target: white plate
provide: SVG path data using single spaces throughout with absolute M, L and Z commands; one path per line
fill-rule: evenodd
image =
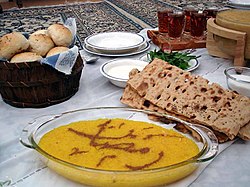
M 139 54 L 143 52 L 144 52 L 150 48 L 150 44 L 147 42 L 140 47 L 136 51 L 127 53 L 117 53 L 119 54 L 115 53 L 114 54 L 110 53 L 112 54 L 108 53 L 102 53 L 93 49 L 88 47 L 89 46 L 84 45 L 83 48 L 86 52 L 97 55 L 101 56 L 112 57 L 123 57 L 133 55 Z
M 140 71 L 148 64 L 147 62 L 140 60 L 125 58 L 123 59 L 117 59 L 109 61 L 105 63 L 100 67 L 100 71 L 104 77 L 108 78 L 111 83 L 119 87 L 120 87 L 124 88 L 126 85 L 126 83 L 129 78 L 129 72 L 133 69 L 135 68 L 139 70 Z
M 146 39 L 142 36 L 138 34 L 134 33 L 126 32 L 104 32 L 106 33 L 101 33 L 92 35 L 88 37 L 84 40 L 86 46 L 88 46 L 103 53 L 126 53 L 137 50 L 138 48 L 146 42 Z
M 197 59 L 193 59 L 189 61 L 189 66 L 191 66 L 187 69 L 185 70 L 188 71 L 192 71 L 198 68 L 200 64 L 200 63 Z M 140 57 L 139 56 L 139 60 L 141 60 L 149 63 L 151 60 L 149 59 L 147 54 L 144 55 Z
M 229 3 L 233 5 L 237 5 L 246 6 L 250 6 L 250 0 L 229 0 Z

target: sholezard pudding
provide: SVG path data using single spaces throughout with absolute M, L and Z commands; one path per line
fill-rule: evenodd
M 67 125 L 56 128 L 43 136 L 39 142 L 39 146 L 50 155 L 73 164 L 90 168 L 105 170 L 128 171 L 148 170 L 149 169 L 165 167 L 172 164 L 179 163 L 193 157 L 198 154 L 199 150 L 198 146 L 190 139 L 172 130 L 166 129 L 162 127 L 145 122 L 134 121 L 116 118 L 114 119 L 102 119 L 87 121 L 82 121 L 71 123 Z

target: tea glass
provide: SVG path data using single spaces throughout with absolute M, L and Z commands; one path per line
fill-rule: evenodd
M 171 9 L 163 9 L 165 10 L 161 10 L 157 12 L 158 20 L 158 29 L 160 33 L 168 33 L 168 14 L 174 11 Z
M 218 8 L 214 7 L 209 7 L 203 10 L 205 11 L 202 12 L 206 13 L 207 19 L 212 18 L 216 18 L 216 15 L 218 11 Z
M 206 18 L 207 20 L 211 18 L 216 18 L 216 16 L 219 10 L 217 10 L 219 9 L 215 7 L 212 7 L 204 9 L 204 11 L 202 12 L 206 13 Z M 207 32 L 207 27 L 205 29 Z
M 204 37 L 204 34 L 206 29 L 206 25 L 207 21 L 206 14 L 205 12 L 194 12 L 192 13 L 191 14 L 190 24 L 191 28 L 190 33 L 192 37 L 196 39 L 200 39 Z
M 190 32 L 191 29 L 190 24 L 191 17 L 191 13 L 195 12 L 199 12 L 197 11 L 199 10 L 193 7 L 187 7 L 183 9 L 186 17 L 185 29 L 183 30 L 186 32 Z
M 168 34 L 171 39 L 177 40 L 181 40 L 181 37 L 183 33 L 185 26 L 185 13 L 182 11 L 177 11 L 168 14 Z

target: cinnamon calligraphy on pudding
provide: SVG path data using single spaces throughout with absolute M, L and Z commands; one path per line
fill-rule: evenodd
M 45 134 L 41 139 L 39 143 L 40 147 L 52 156 L 76 165 L 94 169 L 120 171 L 134 171 L 145 170 L 164 167 L 177 163 L 179 163 L 195 156 L 199 151 L 197 144 L 192 140 L 173 130 L 163 128 L 150 123 L 137 121 L 127 120 L 118 118 L 110 119 L 102 119 L 74 122 L 67 125 L 56 128 Z

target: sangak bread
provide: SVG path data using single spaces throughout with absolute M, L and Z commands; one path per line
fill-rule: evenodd
M 250 140 L 250 121 L 249 123 L 245 125 L 245 126 L 240 129 L 239 133 L 239 137 L 245 140 Z
M 155 111 L 161 113 L 177 117 L 188 122 L 194 122 L 193 120 L 184 116 L 169 112 L 151 103 L 147 100 L 146 100 L 142 97 L 132 88 L 128 85 L 126 85 L 124 92 L 120 100 L 121 100 L 122 103 L 127 105 L 133 108 Z M 220 143 L 226 142 L 228 139 L 228 137 L 224 134 L 212 129 Z M 184 133 L 189 133 L 189 130 L 177 123 L 174 128 Z M 159 119 L 159 117 L 150 115 L 149 118 L 150 119 L 154 121 L 164 121 L 164 119 Z
M 237 135 L 240 129 L 250 121 L 250 99 L 246 97 L 225 89 L 214 83 L 212 84 L 207 80 L 199 76 L 194 76 L 189 73 L 158 59 L 155 59 L 140 72 L 134 75 L 127 83 L 143 98 L 153 104 L 168 112 L 174 113 L 178 115 L 184 116 L 198 123 L 200 123 L 210 127 L 215 130 L 226 134 L 230 139 L 234 139 Z
M 125 104 L 133 108 L 148 110 L 149 110 L 173 116 L 186 121 L 189 122 L 193 123 L 194 121 L 191 119 L 184 116 L 169 112 L 151 103 L 150 101 L 146 100 L 137 93 L 131 86 L 127 84 L 124 90 L 124 92 L 120 100 L 123 104 Z M 218 139 L 219 143 L 223 143 L 227 141 L 228 141 L 228 137 L 224 134 L 210 128 L 214 133 Z M 176 123 L 176 126 L 175 124 L 174 128 L 183 133 L 190 133 L 190 129 L 188 129 L 183 125 L 179 123 Z M 154 121 L 163 121 L 164 123 L 165 119 L 163 118 L 159 118 L 158 116 L 150 115 L 149 114 L 148 118 Z M 131 78 L 139 72 L 137 69 L 133 69 L 130 73 L 129 78 Z M 250 138 L 250 137 L 248 138 L 249 140 Z

